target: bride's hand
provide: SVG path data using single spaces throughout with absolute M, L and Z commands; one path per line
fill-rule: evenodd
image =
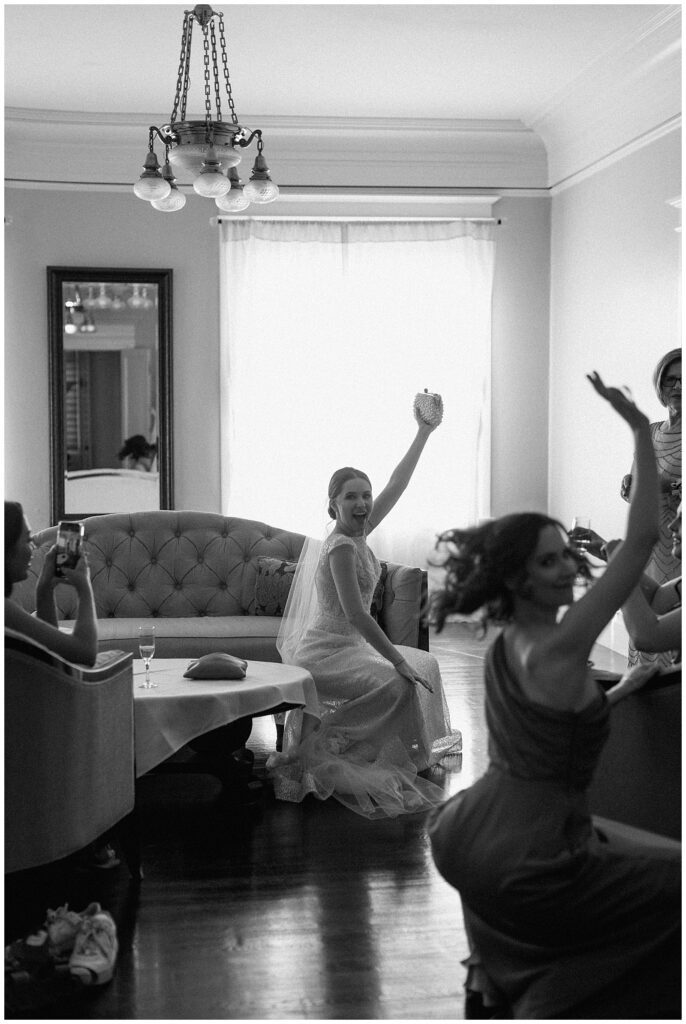
M 395 666 L 397 672 L 402 676 L 412 683 L 416 683 L 424 687 L 428 692 L 433 693 L 433 689 L 427 680 L 413 669 L 405 660 L 403 660 Z
M 623 389 L 606 386 L 597 372 L 593 370 L 592 374 L 587 374 L 587 378 L 595 389 L 632 428 L 636 429 L 648 423 L 648 419 L 643 412 L 639 410 L 627 393 L 628 389 Z

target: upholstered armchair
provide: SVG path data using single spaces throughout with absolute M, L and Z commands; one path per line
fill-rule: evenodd
M 38 867 L 69 856 L 103 836 L 135 810 L 132 667 L 132 655 L 114 651 L 101 655 L 92 670 L 71 664 L 39 644 L 7 629 L 5 635 L 5 873 Z M 140 877 L 138 850 L 132 830 L 122 830 L 122 848 L 132 874 Z

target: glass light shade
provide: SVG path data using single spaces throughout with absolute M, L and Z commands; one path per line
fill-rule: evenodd
M 99 287 L 99 294 L 93 301 L 93 307 L 100 309 L 107 309 L 111 307 L 112 302 L 111 298 L 107 295 L 105 285 L 101 284 Z
M 78 327 L 74 321 L 73 315 L 70 309 L 68 313 L 68 318 L 64 325 L 64 332 L 67 334 L 74 334 L 78 331 Z
M 163 199 L 168 196 L 171 190 L 170 184 L 161 175 L 145 172 L 133 187 L 134 192 L 138 198 L 148 201 Z
M 218 209 L 224 212 L 238 212 L 248 207 L 250 203 L 249 199 L 244 193 L 244 189 L 242 185 L 238 187 L 232 185 L 230 191 L 215 200 L 216 205 Z
M 162 212 L 174 212 L 183 208 L 186 203 L 186 196 L 176 186 L 172 186 L 169 195 L 163 199 L 159 200 L 153 200 L 150 205 L 155 209 Z
M 140 293 L 140 285 L 134 283 L 133 288 L 133 293 L 127 301 L 127 305 L 131 308 L 136 309 L 144 307 L 147 300 L 142 297 Z
M 225 194 L 230 190 L 230 181 L 222 174 L 217 165 L 211 164 L 205 166 L 198 177 L 194 180 L 193 185 L 194 191 L 199 195 L 208 198 L 216 198 Z
M 94 308 L 95 302 L 93 295 L 93 287 L 88 285 L 88 293 L 87 297 L 83 300 L 82 304 L 85 308 L 89 309 Z
M 115 311 L 119 311 L 126 308 L 126 304 L 119 295 L 115 295 L 112 300 L 111 310 Z
M 261 204 L 269 203 L 277 199 L 279 195 L 279 189 L 277 185 L 270 180 L 258 179 L 255 180 L 251 179 L 245 186 L 244 191 L 250 202 Z
M 189 144 L 176 146 L 169 151 L 168 158 L 178 177 L 189 179 L 194 178 L 199 174 L 210 147 L 205 143 L 200 144 Z M 231 167 L 236 166 L 240 163 L 241 155 L 232 146 L 220 145 L 215 142 L 214 149 L 215 155 L 221 169 L 226 170 Z

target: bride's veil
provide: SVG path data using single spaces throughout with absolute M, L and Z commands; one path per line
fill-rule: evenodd
M 277 636 L 276 647 L 284 664 L 297 664 L 297 652 L 301 638 L 316 614 L 318 606 L 318 598 L 315 583 L 315 575 L 323 541 L 307 537 L 300 555 Z

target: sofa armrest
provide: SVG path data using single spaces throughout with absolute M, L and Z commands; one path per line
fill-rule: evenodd
M 378 621 L 392 643 L 429 650 L 428 629 L 422 622 L 422 611 L 425 606 L 427 597 L 427 572 L 419 568 L 388 562 L 388 569 L 384 587 L 383 600 Z

